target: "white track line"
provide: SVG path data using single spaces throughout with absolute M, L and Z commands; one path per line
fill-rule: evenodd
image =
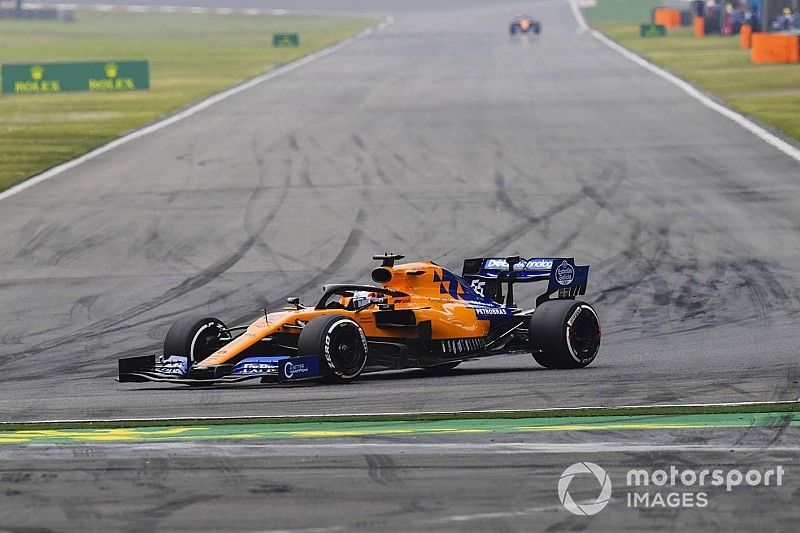
M 692 85 L 644 59 L 595 30 L 590 30 L 578 5 L 576 0 L 568 0 L 574 17 L 580 29 L 588 32 L 595 38 L 633 62 L 668 81 L 702 103 L 706 106 L 733 121 L 765 142 L 771 145 L 800 163 L 800 149 L 774 135 L 742 115 L 708 97 Z
M 359 34 L 285 65 L 281 66 L 232 88 L 212 96 L 179 113 L 170 116 L 160 121 L 127 134 L 93 150 L 77 158 L 52 168 L 0 193 L 0 201 L 10 197 L 38 184 L 50 179 L 132 141 L 156 132 L 202 111 L 220 102 L 254 87 L 269 80 L 276 78 L 314 61 L 329 55 L 358 39 L 373 33 L 374 28 L 368 28 Z M 393 22 L 392 17 L 386 17 L 376 29 L 381 30 Z
M 495 520 L 509 518 L 514 518 L 533 515 L 545 512 L 558 511 L 564 507 L 561 505 L 552 505 L 548 506 L 526 508 L 518 510 L 501 512 L 481 513 L 465 515 L 451 515 L 440 518 L 425 521 L 425 523 L 437 524 L 441 524 L 453 522 L 460 523 L 469 522 L 479 520 Z
M 615 442 L 566 443 L 558 442 L 506 442 L 484 443 L 462 442 L 411 443 L 395 442 L 344 442 L 307 444 L 303 443 L 279 444 L 240 444 L 231 443 L 210 445 L 210 443 L 194 441 L 197 446 L 208 448 L 208 453 L 212 455 L 226 448 L 237 447 L 254 451 L 266 448 L 271 452 L 266 455 L 286 455 L 293 454 L 311 456 L 316 452 L 324 452 L 344 455 L 361 453 L 361 450 L 368 450 L 374 453 L 434 454 L 451 453 L 461 454 L 466 452 L 498 455 L 541 454 L 618 453 L 672 452 L 750 453 L 767 451 L 778 453 L 800 453 L 800 446 L 743 446 L 714 444 L 675 445 L 671 444 Z M 156 449 L 170 447 L 184 449 L 190 444 L 186 442 L 162 442 L 155 444 L 120 442 L 118 446 L 135 446 L 141 449 L 148 445 Z M 91 445 L 106 446 L 115 444 L 99 442 Z
M 271 416 L 255 415 L 189 417 L 120 418 L 104 419 L 65 419 L 0 422 L 0 431 L 4 425 L 19 424 L 133 423 L 186 422 L 223 421 L 232 419 L 254 421 L 263 420 L 267 422 L 286 420 L 319 419 L 392 417 L 447 416 L 467 417 L 472 415 L 479 417 L 489 415 L 500 415 L 532 413 L 541 418 L 551 413 L 553 417 L 578 416 L 592 416 L 585 414 L 605 410 L 658 409 L 702 408 L 707 407 L 729 408 L 752 407 L 767 405 L 800 403 L 800 398 L 796 401 L 763 402 L 765 401 L 693 404 L 598 406 L 504 410 L 452 411 L 448 412 L 436 411 L 359 413 L 326 414 L 314 415 L 275 415 Z M 633 416 L 621 411 L 618 416 Z M 615 416 L 615 413 L 603 413 L 602 416 Z M 647 412 L 643 416 L 650 416 Z
M 99 458 L 130 457 L 136 454 L 154 455 L 160 457 L 166 457 L 178 454 L 187 454 L 197 458 L 223 455 L 236 456 L 304 457 L 337 455 L 344 456 L 368 453 L 392 455 L 401 454 L 405 456 L 418 455 L 472 454 L 491 455 L 524 455 L 533 454 L 556 455 L 599 453 L 647 453 L 651 452 L 670 453 L 721 453 L 726 455 L 751 453 L 800 454 L 800 446 L 792 445 L 738 446 L 734 444 L 709 444 L 679 445 L 623 441 L 605 442 L 567 443 L 557 441 L 547 442 L 471 442 L 465 441 L 443 442 L 386 442 L 364 441 L 370 437 L 359 437 L 360 442 L 341 441 L 331 442 L 322 441 L 310 444 L 306 441 L 278 444 L 274 441 L 255 443 L 251 440 L 221 443 L 207 440 L 189 441 L 132 442 L 128 441 L 68 442 L 53 444 L 31 443 L 16 445 L 7 443 L 0 446 L 0 460 L 12 460 L 24 456 L 46 458 L 60 455 L 63 447 L 91 447 L 99 451 L 93 457 Z

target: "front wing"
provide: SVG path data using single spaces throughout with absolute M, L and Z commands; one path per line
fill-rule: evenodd
M 205 368 L 190 368 L 186 357 L 172 356 L 164 358 L 150 355 L 124 358 L 119 359 L 119 382 L 154 382 L 196 385 L 211 385 L 219 383 L 235 383 L 259 378 L 262 383 L 275 383 L 292 382 L 316 379 L 321 378 L 319 355 L 292 357 L 283 355 L 266 357 L 250 357 L 242 360 L 235 364 L 217 366 Z

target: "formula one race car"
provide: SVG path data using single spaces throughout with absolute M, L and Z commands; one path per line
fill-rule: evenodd
M 537 35 L 541 33 L 541 22 L 528 15 L 518 15 L 510 24 L 509 31 L 512 36 L 521 33 L 533 33 Z
M 314 380 L 337 383 L 352 381 L 363 372 L 417 367 L 448 371 L 467 359 L 530 351 L 537 362 L 548 368 L 581 368 L 592 362 L 598 353 L 601 336 L 597 314 L 589 304 L 574 299 L 586 291 L 589 266 L 576 266 L 572 258 L 522 259 L 518 257 L 466 259 L 461 277 L 430 261 L 394 265 L 403 256 L 389 254 L 373 257 L 383 263 L 372 271 L 372 280 L 381 285 L 336 284 L 323 286 L 323 295 L 314 307 L 301 305 L 298 298 L 289 298 L 283 311 L 266 314 L 248 325 L 230 328 L 217 318 L 198 316 L 179 319 L 165 337 L 163 354 L 119 359 L 119 382 L 150 381 L 189 384 L 227 383 L 259 378 L 263 383 Z M 548 289 L 537 298 L 535 308 L 521 310 L 514 301 L 515 284 L 546 280 Z

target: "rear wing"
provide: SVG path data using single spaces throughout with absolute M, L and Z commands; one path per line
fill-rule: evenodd
M 513 300 L 513 284 L 548 280 L 548 289 L 535 300 L 537 306 L 557 293 L 559 299 L 573 299 L 578 295 L 585 294 L 588 278 L 589 266 L 576 266 L 573 258 L 533 258 L 527 259 L 513 256 L 504 258 L 493 257 L 465 259 L 462 272 L 462 276 L 476 292 L 503 304 L 503 284 L 507 285 L 508 291 L 504 301 L 506 306 L 515 307 Z

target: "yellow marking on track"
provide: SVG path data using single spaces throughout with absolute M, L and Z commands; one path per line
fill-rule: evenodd
M 227 424 L 200 426 L 152 426 L 128 428 L 101 428 L 22 430 L 0 432 L 0 444 L 23 445 L 37 442 L 59 444 L 79 442 L 88 443 L 119 442 L 151 442 L 197 440 L 273 439 L 300 438 L 304 439 L 420 435 L 447 435 L 534 432 L 565 432 L 651 430 L 673 430 L 759 427 L 772 426 L 776 420 L 785 421 L 788 415 L 793 426 L 800 427 L 800 421 L 794 419 L 795 414 L 767 413 L 736 414 L 612 417 L 580 417 L 506 420 L 502 419 L 486 420 L 482 419 L 466 420 L 333 423 Z
M 352 429 L 346 430 L 310 430 L 275 432 L 275 434 L 285 435 L 295 437 L 330 437 L 353 436 L 360 436 L 398 434 L 409 434 L 421 432 L 413 429 L 366 429 L 362 430 Z
M 535 426 L 519 426 L 515 429 L 523 431 L 576 431 L 599 430 L 651 429 L 706 429 L 711 426 L 701 424 L 653 423 L 641 423 L 637 424 L 627 423 L 604 423 L 602 424 L 573 424 L 557 425 Z M 713 428 L 739 427 L 743 427 L 740 425 L 714 425 Z
M 365 429 L 329 430 L 280 431 L 271 434 L 278 434 L 301 438 L 330 437 L 364 436 L 383 435 L 412 434 L 435 433 L 446 433 L 450 434 L 471 433 L 486 433 L 492 431 L 487 429 L 436 428 L 393 429 L 373 428 Z
M 0 444 L 23 444 L 28 442 L 28 439 L 20 438 L 12 436 L 0 436 Z
M 152 438 L 180 436 L 188 432 L 206 432 L 209 428 L 195 427 L 168 427 L 170 428 L 146 429 L 120 428 L 112 429 L 95 429 L 83 431 L 67 430 L 41 430 L 17 431 L 12 434 L 0 435 L 0 443 L 23 443 L 43 439 L 58 439 L 87 442 L 122 441 L 141 441 Z

